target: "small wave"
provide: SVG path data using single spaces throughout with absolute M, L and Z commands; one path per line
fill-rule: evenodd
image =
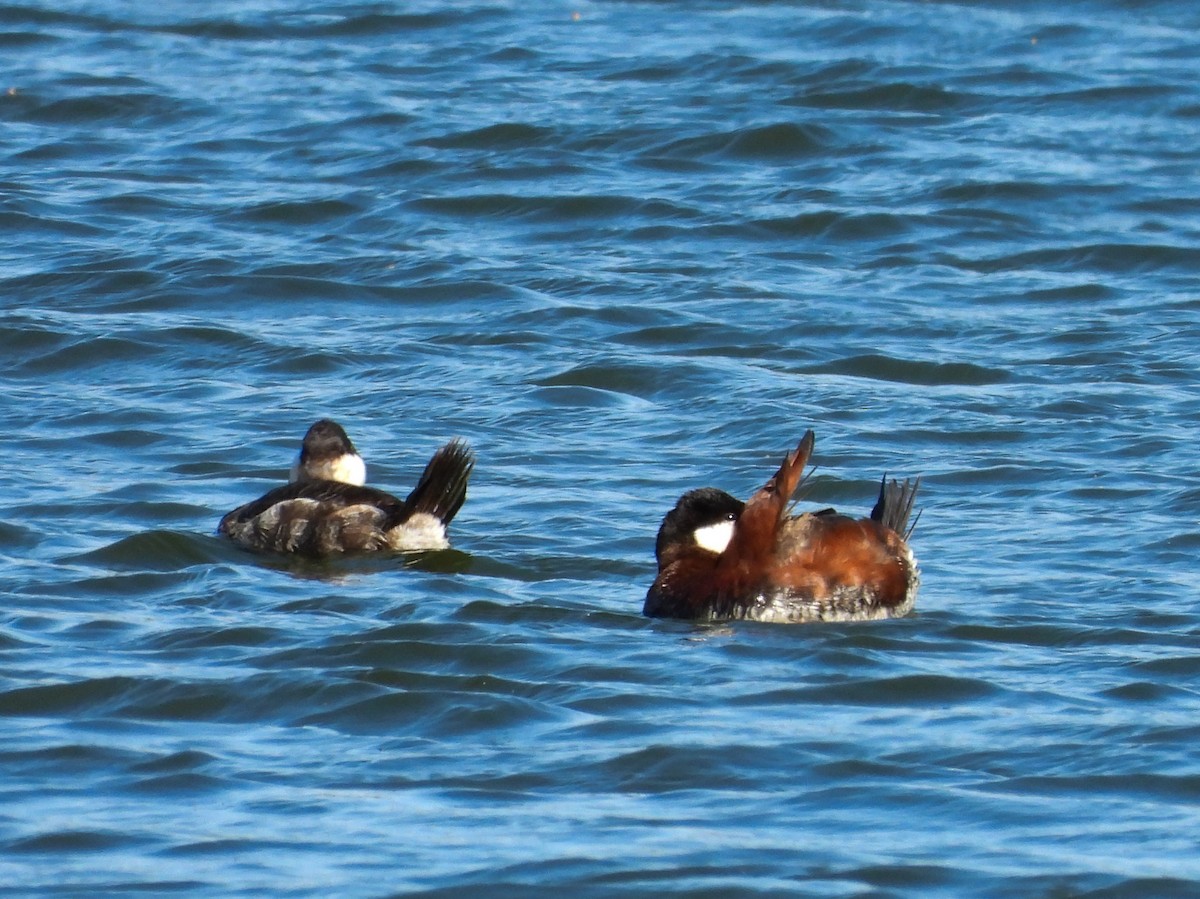
M 29 121 L 46 125 L 106 125 L 122 123 L 161 127 L 183 118 L 187 112 L 186 105 L 173 98 L 163 96 L 147 88 L 145 92 L 124 91 L 113 93 L 98 93 L 87 96 L 58 99 L 30 107 L 25 112 L 24 118 Z
M 826 152 L 834 142 L 834 133 L 824 126 L 810 123 L 774 123 L 767 125 L 680 139 L 655 149 L 654 155 L 692 159 L 709 155 L 734 160 L 758 161 L 763 160 L 786 160 Z
M 910 230 L 912 225 L 908 217 L 887 213 L 851 213 L 829 210 L 820 210 L 788 216 L 754 220 L 750 224 L 776 238 L 827 237 L 831 239 L 855 241 L 865 240 L 897 239 Z
M 135 360 L 144 361 L 147 356 L 157 352 L 156 348 L 136 338 L 107 336 L 98 336 L 72 340 L 25 362 L 21 369 L 27 374 L 46 374 L 62 372 L 74 372 L 95 367 L 125 364 Z
M 645 399 L 654 395 L 661 385 L 663 370 L 654 366 L 638 364 L 610 365 L 590 364 L 573 367 L 566 371 L 538 380 L 537 385 L 544 388 L 579 388 Z
M 1050 202 L 1060 199 L 1061 187 L 1057 185 L 1025 180 L 999 180 L 997 181 L 967 181 L 940 186 L 931 193 L 932 198 L 942 203 L 957 205 L 964 203 L 978 203 L 984 200 L 990 204 L 1009 204 L 1023 201 L 1034 202 Z
M 333 38 L 377 37 L 389 34 L 402 36 L 410 32 L 452 27 L 463 22 L 469 16 L 473 21 L 488 15 L 487 11 L 473 10 L 468 13 L 452 10 L 443 12 L 417 13 L 354 12 L 340 13 L 279 12 L 273 11 L 243 18 L 196 18 L 181 22 L 169 21 L 144 27 L 148 30 L 169 34 L 221 41 L 246 41 L 315 40 Z
M 876 110 L 882 112 L 914 112 L 942 114 L 959 110 L 977 100 L 972 96 L 935 86 L 928 86 L 903 82 L 892 82 L 833 91 L 811 90 L 798 94 L 787 101 L 790 105 L 826 109 Z
M 482 216 L 511 218 L 520 217 L 538 221 L 563 222 L 603 220 L 633 215 L 647 202 L 641 198 L 592 194 L 584 195 L 523 195 L 482 193 L 456 196 L 433 197 L 414 200 L 411 204 L 416 209 L 434 214 L 471 218 Z
M 1000 793 L 1020 793 L 1042 797 L 1078 795 L 1094 802 L 1101 796 L 1121 796 L 1180 802 L 1186 800 L 1193 803 L 1200 799 L 1200 775 L 1189 774 L 1175 775 L 1128 771 L 1117 774 L 1101 774 L 1033 775 L 1012 777 L 996 783 L 981 785 L 979 789 Z
M 508 150 L 556 145 L 560 138 L 553 129 L 519 122 L 509 122 L 418 141 L 416 145 L 444 149 L 468 150 L 473 149 L 491 151 L 502 149 Z
M 759 747 L 676 745 L 654 745 L 623 754 L 608 760 L 599 767 L 598 775 L 619 785 L 621 789 L 656 794 L 691 788 L 698 782 L 707 784 L 709 789 L 759 789 L 761 785 L 753 774 L 737 761 L 739 757 L 755 757 L 756 765 L 765 763 L 769 750 Z
M 268 646 L 281 635 L 276 629 L 249 625 L 240 625 L 231 627 L 199 626 L 173 629 L 167 632 L 153 635 L 145 641 L 146 648 L 157 650 L 205 649 L 209 648 L 250 647 Z
M 1173 699 L 1181 698 L 1186 699 L 1192 691 L 1165 684 L 1143 681 L 1133 682 L 1101 691 L 1100 695 L 1117 701 L 1136 704 L 1146 704 L 1165 703 Z
M 42 538 L 40 534 L 32 528 L 0 520 L 0 547 L 12 550 L 27 550 L 39 544 Z
M 551 705 L 522 698 L 493 693 L 457 692 L 443 688 L 436 691 L 392 691 L 327 711 L 300 717 L 298 725 L 331 727 L 346 733 L 396 733 L 411 728 L 421 733 L 447 739 L 510 730 L 519 730 L 533 724 L 560 720 L 564 716 Z
M 802 369 L 805 374 L 831 374 L 926 386 L 983 386 L 1003 383 L 1011 379 L 1009 373 L 1001 369 L 989 368 L 970 363 L 939 363 L 897 359 L 877 354 L 867 354 L 834 361 Z
M 1034 270 L 1119 274 L 1135 274 L 1170 271 L 1192 274 L 1200 267 L 1200 249 L 1190 246 L 1154 244 L 1107 243 L 1037 249 L 981 259 L 954 258 L 953 264 L 964 269 L 989 274 L 1010 271 L 1028 272 Z
M 125 833 L 101 830 L 56 830 L 40 833 L 32 836 L 11 841 L 7 845 L 7 850 L 16 853 L 47 854 L 103 852 L 132 847 L 145 841 Z
M 884 895 L 895 895 L 894 891 L 909 895 L 964 895 L 978 888 L 978 882 L 964 869 L 941 865 L 896 863 L 866 866 L 837 872 L 836 882 L 860 883 L 874 891 L 886 891 Z
M 779 691 L 771 697 L 771 702 L 780 702 L 789 694 L 794 701 L 807 703 L 894 706 L 904 707 L 968 703 L 994 697 L 1000 694 L 1000 687 L 980 679 L 929 674 L 858 680 Z
M 293 226 L 322 224 L 359 215 L 363 210 L 358 204 L 346 200 L 330 198 L 298 201 L 270 201 L 249 206 L 238 213 L 237 217 L 252 222 Z
M 221 545 L 215 538 L 168 530 L 151 530 L 131 535 L 106 546 L 65 560 L 76 563 L 85 563 L 112 569 L 167 572 L 182 570 L 193 566 L 211 564 L 222 559 L 219 549 Z

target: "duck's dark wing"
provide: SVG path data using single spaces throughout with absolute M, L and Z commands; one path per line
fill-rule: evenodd
M 411 513 L 406 503 L 383 491 L 370 487 L 323 480 L 292 483 L 271 490 L 258 499 L 232 510 L 221 519 L 218 530 L 224 534 L 231 525 L 252 520 L 278 504 L 300 499 L 311 500 L 322 504 L 331 509 L 338 509 L 358 505 L 369 505 L 378 509 L 390 518 L 394 517 L 402 519 Z

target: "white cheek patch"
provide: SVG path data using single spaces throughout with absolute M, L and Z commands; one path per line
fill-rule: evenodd
M 293 465 L 290 475 L 290 481 L 295 482 L 303 480 L 330 480 L 363 487 L 366 480 L 366 470 L 364 461 L 356 454 L 344 454 L 331 462 L 308 466 L 307 472 L 298 462 Z
M 711 525 L 704 526 L 696 529 L 694 533 L 694 538 L 697 545 L 703 549 L 718 555 L 722 553 L 728 545 L 734 532 L 735 522 L 730 520 L 725 520 Z
M 336 460 L 332 466 L 331 479 L 337 481 L 358 486 L 364 485 L 366 480 L 366 473 L 365 464 L 361 457 L 356 454 L 344 454 Z

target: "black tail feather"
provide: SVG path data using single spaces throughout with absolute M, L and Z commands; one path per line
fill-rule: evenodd
M 885 473 L 882 479 L 879 497 L 870 515 L 871 519 L 877 521 L 907 539 L 919 519 L 920 513 L 910 528 L 908 523 L 920 484 L 920 478 L 899 482 L 893 479 L 889 482 Z
M 426 513 L 436 517 L 445 524 L 449 524 L 465 501 L 468 480 L 475 462 L 473 453 L 465 442 L 456 438 L 439 449 L 429 461 L 416 486 L 405 500 L 406 516 L 417 513 Z

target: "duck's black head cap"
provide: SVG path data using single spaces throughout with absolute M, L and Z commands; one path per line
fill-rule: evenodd
M 694 544 L 697 530 L 726 521 L 733 522 L 740 516 L 745 506 L 743 502 L 719 489 L 709 487 L 692 490 L 680 497 L 674 508 L 665 516 L 657 536 L 655 552 L 660 568 L 664 563 L 664 557 L 675 551 Z
M 311 426 L 303 439 L 300 456 L 302 464 L 311 459 L 327 459 L 334 458 L 347 454 L 357 454 L 357 451 L 343 428 L 335 421 L 328 419 L 320 419 Z

